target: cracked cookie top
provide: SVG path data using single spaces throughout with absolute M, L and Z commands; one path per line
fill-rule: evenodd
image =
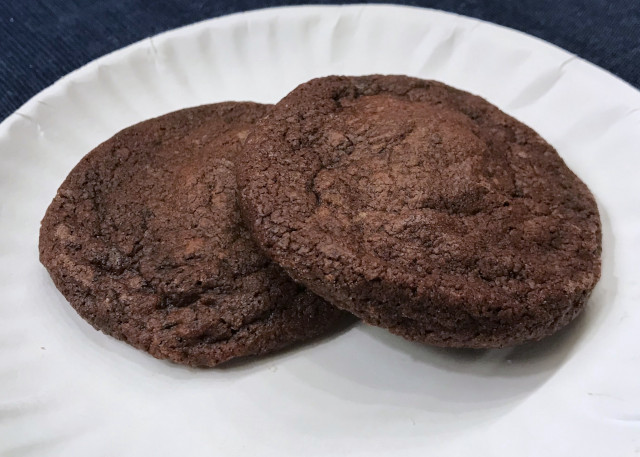
M 295 283 L 277 266 L 260 253 L 242 223 L 236 199 L 236 183 L 233 163 L 251 127 L 269 109 L 267 105 L 228 102 L 183 110 L 141 123 L 122 131 L 84 157 L 63 183 L 43 219 L 40 234 L 40 257 L 56 285 L 79 313 L 96 328 L 149 352 L 156 357 L 194 366 L 211 366 L 234 357 L 269 352 L 294 342 L 311 338 L 331 330 L 345 314 Z
M 596 203 L 586 186 L 569 170 L 552 146 L 532 130 L 481 98 L 437 82 L 407 77 L 374 75 L 361 77 L 324 77 L 300 85 L 273 108 L 248 138 L 236 168 L 244 216 L 259 245 L 293 277 L 327 299 L 364 319 L 408 338 L 444 346 L 498 347 L 544 337 L 569 322 L 582 308 L 600 273 L 600 222 Z

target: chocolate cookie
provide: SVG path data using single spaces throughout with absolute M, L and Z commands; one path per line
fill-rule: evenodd
M 294 278 L 330 301 L 367 321 L 407 338 L 440 346 L 483 348 L 508 346 L 548 336 L 571 321 L 583 308 L 600 275 L 601 229 L 596 202 L 586 186 L 570 171 L 554 149 L 534 131 L 480 98 L 437 82 L 406 77 L 380 76 L 328 77 L 306 82 L 287 95 L 255 128 L 236 164 L 243 214 L 258 244 Z
M 260 254 L 242 223 L 237 203 L 233 162 L 250 128 L 269 108 L 265 105 L 229 102 L 183 110 L 141 123 L 120 132 L 85 156 L 64 181 L 43 219 L 40 234 L 40 258 L 58 288 L 80 315 L 98 329 L 157 357 L 192 366 L 212 366 L 238 356 L 267 353 L 299 341 L 307 340 L 332 330 L 346 315 L 295 283 L 276 265 Z

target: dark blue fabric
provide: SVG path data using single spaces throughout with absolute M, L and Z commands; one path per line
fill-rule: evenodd
M 238 1 L 175 0 L 0 0 L 0 121 L 35 94 L 62 76 L 97 57 L 154 34 L 204 19 L 235 12 L 271 6 L 300 4 L 306 2 L 294 1 L 242 0 Z M 549 41 L 607 69 L 640 88 L 640 0 L 415 0 L 396 3 L 440 9 L 479 18 L 523 31 Z M 322 4 L 350 3 L 343 1 L 319 0 L 309 3 Z

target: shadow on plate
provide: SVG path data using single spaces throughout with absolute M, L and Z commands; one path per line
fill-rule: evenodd
M 339 324 L 333 332 L 316 337 L 310 340 L 281 349 L 266 355 L 239 357 L 222 363 L 211 369 L 226 372 L 239 373 L 243 371 L 250 371 L 252 372 L 281 361 L 290 356 L 294 356 L 302 351 L 311 351 L 335 338 L 337 338 L 349 331 L 359 321 L 354 317 L 347 317 Z

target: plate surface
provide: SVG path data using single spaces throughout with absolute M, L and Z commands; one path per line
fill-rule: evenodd
M 90 63 L 43 91 L 0 125 L 0 456 L 175 455 L 204 456 L 453 456 L 474 454 L 490 456 L 625 456 L 640 453 L 640 232 L 640 93 L 612 75 L 564 51 L 527 35 L 490 24 L 437 11 L 391 6 L 277 8 L 229 16 L 178 29 L 138 43 Z M 86 152 L 129 124 L 187 106 L 226 100 L 276 101 L 301 82 L 326 74 L 401 73 L 438 80 L 481 95 L 534 128 L 556 147 L 569 166 L 590 186 L 599 204 L 603 225 L 603 274 L 585 313 L 564 331 L 542 342 L 505 350 L 477 351 L 441 350 L 407 342 L 384 331 L 360 325 L 318 343 L 225 369 L 193 370 L 160 361 L 100 333 L 81 320 L 56 289 L 38 260 L 38 224 L 62 179 Z

